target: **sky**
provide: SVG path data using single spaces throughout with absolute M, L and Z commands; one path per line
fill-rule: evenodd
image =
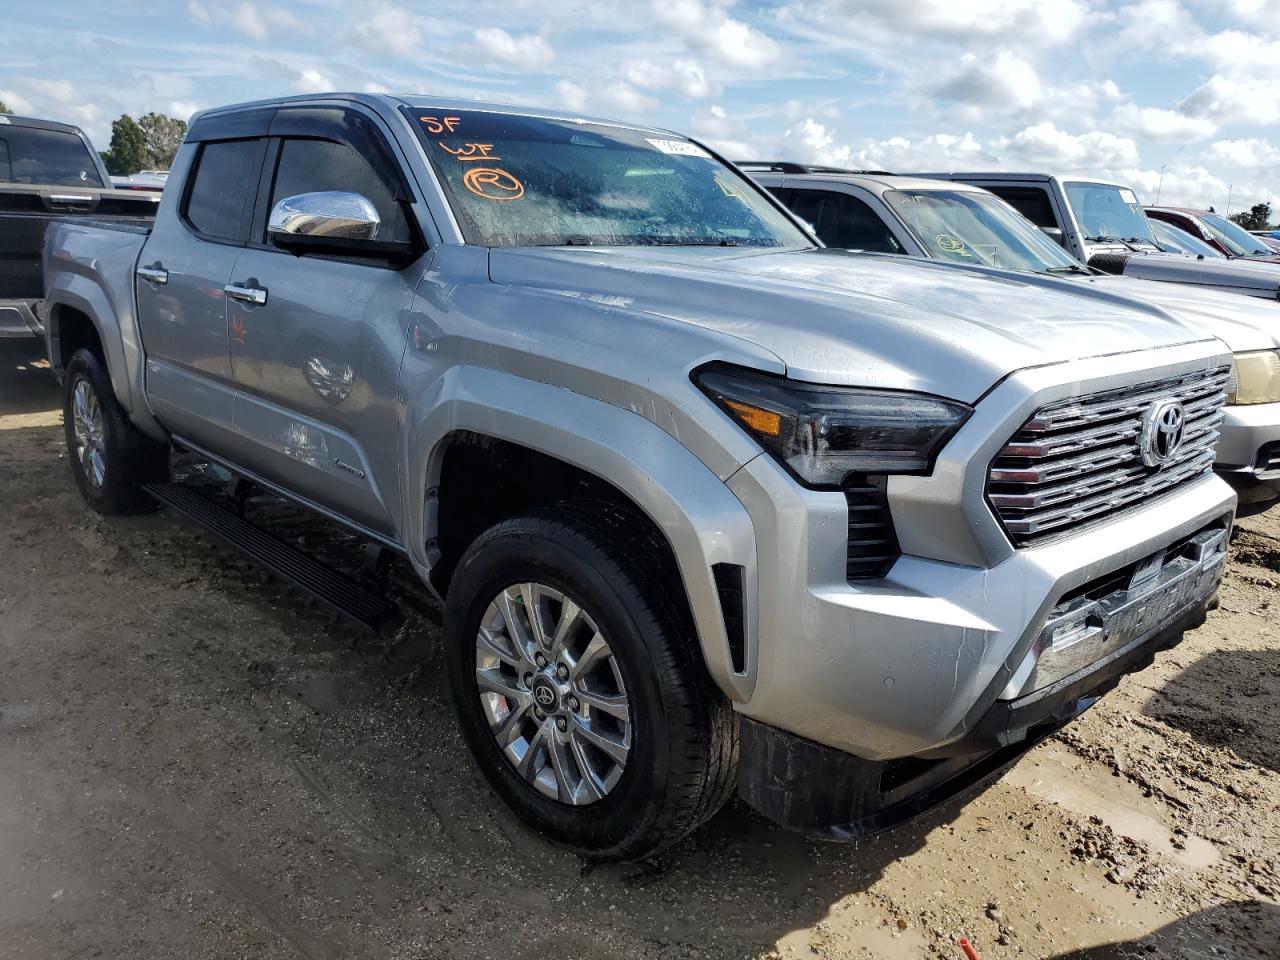
M 156 111 L 183 117 L 200 108 L 285 94 L 348 90 L 474 97 L 655 124 L 694 135 L 736 159 L 792 160 L 896 171 L 1014 169 L 1102 176 L 1130 183 L 1145 201 L 1239 209 L 1267 201 L 1280 211 L 1280 0 L 631 0 L 622 4 L 598 0 L 171 0 L 0 0 L 0 97 L 13 111 L 77 123 L 105 150 L 115 116 Z

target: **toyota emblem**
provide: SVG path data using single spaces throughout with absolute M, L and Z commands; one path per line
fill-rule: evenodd
M 1182 446 L 1185 434 L 1186 416 L 1184 405 L 1177 398 L 1155 402 L 1143 417 L 1139 446 L 1142 462 L 1149 467 L 1163 467 L 1176 457 Z

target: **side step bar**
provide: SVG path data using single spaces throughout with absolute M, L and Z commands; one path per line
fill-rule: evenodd
M 369 590 L 345 575 L 277 538 L 185 485 L 178 483 L 147 484 L 144 489 L 154 498 L 200 526 L 217 539 L 251 557 L 276 576 L 310 594 L 331 609 L 373 632 L 384 632 L 395 627 L 402 619 L 398 606 L 385 597 Z

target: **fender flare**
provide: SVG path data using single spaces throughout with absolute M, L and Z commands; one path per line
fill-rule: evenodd
M 102 287 L 84 274 L 65 272 L 59 274 L 46 294 L 46 344 L 51 365 L 60 381 L 64 373 L 60 360 L 59 340 L 61 320 L 60 307 L 72 309 L 85 316 L 97 331 L 108 373 L 117 401 L 138 428 L 153 438 L 165 442 L 169 435 L 153 416 L 146 402 L 143 389 L 144 375 L 144 356 L 133 322 L 122 323 L 118 313 L 120 305 L 114 303 Z M 132 321 L 132 304 L 125 307 L 130 313 L 128 320 Z
M 445 452 L 454 433 L 468 431 L 517 444 L 555 458 L 604 479 L 632 500 L 661 531 L 672 547 L 709 673 L 728 697 L 739 702 L 749 699 L 754 683 L 754 639 L 759 621 L 756 584 L 757 570 L 754 528 L 743 504 L 722 481 L 675 438 L 635 412 L 555 386 L 480 367 L 458 365 L 445 373 L 406 408 L 404 533 L 410 559 L 424 579 L 431 567 L 425 542 L 433 536 L 426 492 L 438 484 Z M 728 562 L 744 567 L 747 654 L 746 673 L 735 673 L 711 565 Z

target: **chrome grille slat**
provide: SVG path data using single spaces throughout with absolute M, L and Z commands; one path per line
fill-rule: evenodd
M 1027 545 L 1112 516 L 1154 496 L 1160 496 L 1211 472 L 1224 411 L 1229 367 L 1053 402 L 1035 412 L 1002 449 L 989 468 L 987 499 L 1017 545 Z M 1157 470 L 1144 465 L 1139 448 L 1143 417 L 1155 402 L 1175 398 L 1183 403 L 1186 416 L 1183 443 L 1175 458 Z

